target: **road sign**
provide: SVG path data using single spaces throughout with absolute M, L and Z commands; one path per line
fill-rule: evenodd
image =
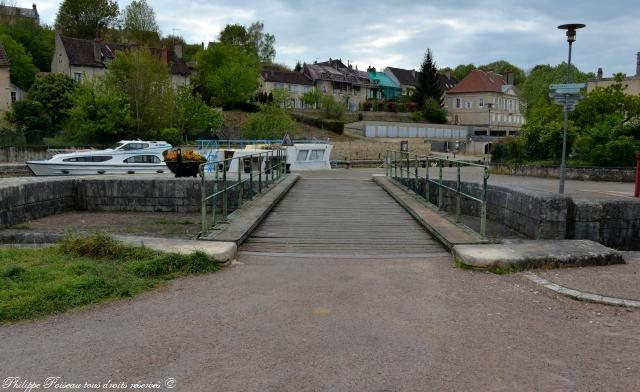
M 549 85 L 549 89 L 553 90 L 560 89 L 581 89 L 586 88 L 586 83 L 570 83 L 568 84 L 551 84 Z
M 555 89 L 554 92 L 558 94 L 580 94 L 580 89 L 564 88 L 558 88 L 560 89 Z

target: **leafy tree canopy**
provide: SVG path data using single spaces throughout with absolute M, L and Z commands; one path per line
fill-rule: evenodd
M 59 9 L 56 18 L 55 26 L 59 29 L 66 35 L 77 38 L 89 39 L 93 39 L 102 35 L 100 34 L 115 21 L 119 14 L 118 3 L 114 0 L 64 0 Z
M 530 71 L 528 76 L 520 86 L 521 98 L 530 107 L 535 105 L 541 101 L 549 101 L 549 85 L 555 83 L 566 83 L 567 63 L 564 62 L 556 66 L 546 65 L 537 65 Z M 576 83 L 581 82 L 585 82 L 589 79 L 594 78 L 593 73 L 584 73 L 572 64 L 571 69 L 571 81 Z
M 243 138 L 252 139 L 281 139 L 287 133 L 291 133 L 295 131 L 295 123 L 285 111 L 273 104 L 261 105 L 261 112 L 251 114 L 248 120 L 241 129 L 241 134 Z
M 16 101 L 12 106 L 12 111 L 9 113 L 8 120 L 15 124 L 21 129 L 25 136 L 27 143 L 40 143 L 51 126 L 51 120 L 42 104 L 36 101 L 26 100 Z
M 156 21 L 156 17 L 155 12 L 152 7 L 148 4 L 146 0 L 134 0 L 123 10 L 123 16 L 124 32 L 127 39 L 140 45 L 152 46 L 158 43 L 160 30 Z
M 28 99 L 39 102 L 51 118 L 51 123 L 53 130 L 60 130 L 67 117 L 67 111 L 73 107 L 73 94 L 78 84 L 68 76 L 63 74 L 51 74 L 45 77 L 37 79 L 31 88 L 28 93 Z
M 0 34 L 7 34 L 17 42 L 22 45 L 27 53 L 31 55 L 33 63 L 40 71 L 48 72 L 50 70 L 55 44 L 55 34 L 52 28 L 45 26 L 40 26 L 29 20 L 18 19 L 9 24 L 4 24 L 0 23 Z
M 257 56 L 261 62 L 269 64 L 273 62 L 276 53 L 274 48 L 275 40 L 275 36 L 264 32 L 264 24 L 259 21 L 253 23 L 247 28 L 239 24 L 227 25 L 221 32 L 219 36 L 219 42 L 224 44 L 237 46 L 242 48 L 249 53 Z
M 193 81 L 201 87 L 206 100 L 211 102 L 215 105 L 232 106 L 237 103 L 246 102 L 254 93 L 258 86 L 259 70 L 259 62 L 257 57 L 246 52 L 238 46 L 221 43 L 215 43 L 197 54 L 198 71 Z
M 189 87 L 181 87 L 176 94 L 174 127 L 180 131 L 183 140 L 204 136 L 209 132 L 221 126 L 223 121 L 222 115 L 220 111 L 206 105 L 202 98 L 197 94 L 193 94 Z
M 34 82 L 36 74 L 39 70 L 33 64 L 31 56 L 27 53 L 22 45 L 17 42 L 10 36 L 6 34 L 0 34 L 0 42 L 4 47 L 10 62 L 10 78 L 11 82 L 21 89 L 28 90 Z
M 459 64 L 453 71 L 453 72 L 452 76 L 458 80 L 460 81 L 461 80 L 465 78 L 471 71 L 476 69 L 476 66 L 473 64 L 469 64 L 465 65 L 463 64 Z
M 499 60 L 477 67 L 483 71 L 492 71 L 495 73 L 500 74 L 506 77 L 508 71 L 512 71 L 514 78 L 514 85 L 520 85 L 525 79 L 525 75 L 524 71 L 520 68 L 504 60 Z

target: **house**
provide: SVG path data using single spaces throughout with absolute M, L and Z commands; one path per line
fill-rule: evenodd
M 260 82 L 259 93 L 270 94 L 276 89 L 283 89 L 289 92 L 291 101 L 289 107 L 300 109 L 307 108 L 301 97 L 306 93 L 314 90 L 314 82 L 307 76 L 300 72 L 285 71 L 270 69 L 263 69 L 260 78 Z
M 328 61 L 319 63 L 307 64 L 303 65 L 302 73 L 311 79 L 317 91 L 323 94 L 330 94 L 339 102 L 348 101 L 348 109 L 352 111 L 357 111 L 360 104 L 364 102 L 373 95 L 371 93 L 372 88 L 376 88 L 372 83 L 367 72 L 361 71 L 351 65 L 346 65 L 339 59 L 330 59 Z
M 0 111 L 9 111 L 13 103 L 26 97 L 26 92 L 11 83 L 10 78 L 10 61 L 2 44 L 0 44 Z
M 384 72 L 394 83 L 400 87 L 402 96 L 412 95 L 416 88 L 418 79 L 421 73 L 414 69 L 410 70 L 406 69 L 391 67 L 385 67 Z M 451 89 L 458 83 L 457 79 L 453 78 L 449 72 L 445 74 L 438 74 L 438 81 L 443 91 L 445 92 Z
M 401 96 L 402 92 L 401 86 L 385 73 L 376 71 L 376 67 L 369 67 L 367 70 L 369 76 L 374 86 L 377 86 L 377 90 L 372 89 L 372 98 L 390 100 L 397 100 Z
M 630 95 L 640 95 L 640 51 L 636 55 L 636 72 L 634 76 L 625 77 L 622 81 L 622 84 L 625 88 L 625 92 Z M 602 68 L 599 68 L 597 74 L 597 78 L 587 81 L 587 91 L 588 93 L 592 91 L 597 87 L 606 87 L 612 85 L 615 81 L 615 77 L 608 78 L 604 78 Z
M 98 39 L 90 40 L 65 37 L 56 32 L 55 41 L 55 48 L 51 66 L 51 72 L 65 74 L 77 81 L 105 75 L 108 62 L 113 60 L 117 51 L 127 51 L 137 49 L 137 45 L 129 44 L 104 43 Z M 189 85 L 191 71 L 182 58 L 182 43 L 176 42 L 172 51 L 165 48 L 149 48 L 151 54 L 166 63 L 170 70 L 172 85 L 176 87 Z
M 473 126 L 481 129 L 474 132 L 478 135 L 503 136 L 517 134 L 526 120 L 520 110 L 520 103 L 518 92 L 513 84 L 513 73 L 508 72 L 506 77 L 497 73 L 478 70 L 473 70 L 453 88 L 446 92 L 445 107 L 447 109 L 450 123 L 455 124 Z
M 32 8 L 23 8 L 5 5 L 0 5 L 0 22 L 10 24 L 13 22 L 20 20 L 30 20 L 39 25 L 40 22 L 39 15 L 36 4 L 32 4 Z

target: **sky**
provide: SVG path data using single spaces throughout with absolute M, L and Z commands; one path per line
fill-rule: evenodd
M 382 68 L 390 66 L 417 70 L 427 48 L 432 49 L 438 68 L 470 63 L 480 65 L 503 59 L 527 70 L 538 64 L 557 64 L 566 60 L 568 48 L 565 34 L 556 27 L 565 23 L 585 23 L 587 27 L 578 31 L 573 53 L 573 61 L 581 70 L 595 72 L 601 66 L 606 77 L 620 71 L 632 76 L 636 69 L 636 53 L 640 51 L 640 8 L 635 0 L 611 0 L 607 2 L 587 0 L 490 0 L 486 1 L 456 0 L 423 1 L 401 0 L 394 1 L 294 0 L 224 0 L 220 1 L 174 0 L 147 0 L 156 12 L 158 24 L 164 35 L 175 33 L 182 36 L 190 43 L 214 41 L 225 25 L 237 23 L 247 26 L 257 20 L 263 21 L 266 31 L 276 36 L 276 62 L 292 66 L 299 60 L 303 62 L 324 61 L 331 57 L 349 61 L 361 69 L 371 66 Z M 42 23 L 53 24 L 60 0 L 36 0 Z M 32 1 L 18 0 L 16 5 L 30 8 Z M 119 0 L 122 10 L 131 0 Z

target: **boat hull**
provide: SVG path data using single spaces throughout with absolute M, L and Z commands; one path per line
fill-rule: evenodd
M 146 164 L 142 163 L 136 164 L 116 165 L 94 164 L 76 164 L 53 163 L 46 161 L 27 161 L 27 165 L 34 175 L 39 176 L 66 176 L 89 175 L 116 174 L 153 174 L 170 172 L 165 163 L 151 164 Z

